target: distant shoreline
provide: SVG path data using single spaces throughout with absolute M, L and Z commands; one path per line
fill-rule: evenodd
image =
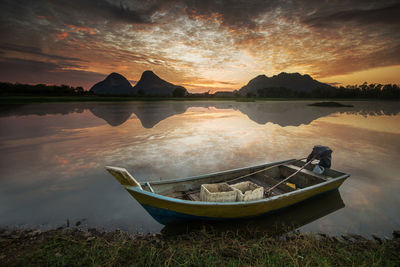
M 125 102 L 134 101 L 141 102 L 164 101 L 225 101 L 248 102 L 278 101 L 354 101 L 381 101 L 385 102 L 390 101 L 400 101 L 397 99 L 382 99 L 360 98 L 352 99 L 328 98 L 257 98 L 235 97 L 139 97 L 117 96 L 0 96 L 0 104 L 17 104 L 38 103 L 61 102 Z

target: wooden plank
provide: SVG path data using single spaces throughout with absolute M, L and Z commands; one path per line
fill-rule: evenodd
M 305 169 L 303 169 L 299 172 L 305 173 L 305 174 L 317 177 L 325 181 L 329 179 L 330 178 L 324 175 L 320 175 L 316 173 L 313 172 L 313 171 Z M 295 170 L 296 171 L 302 167 L 300 167 L 294 165 L 288 164 L 286 165 L 287 164 L 283 165 L 286 166 Z
M 279 180 L 278 180 L 265 174 L 258 174 L 254 177 L 259 181 L 262 182 L 266 185 L 263 186 L 267 189 L 279 183 L 281 181 Z M 290 187 L 285 184 L 280 184 L 276 189 L 280 190 L 277 192 L 285 193 L 290 192 L 296 190 Z
M 198 193 L 190 193 L 192 194 L 187 194 L 188 198 L 193 201 L 200 201 L 200 194 Z
M 324 172 L 324 176 L 329 179 L 331 179 L 339 177 L 343 175 L 345 175 L 345 173 L 334 170 L 330 168 L 326 168 Z M 295 162 L 292 162 L 291 165 L 294 165 L 298 167 L 302 167 L 305 163 L 304 161 L 299 161 Z M 312 171 L 315 165 L 311 165 L 313 166 L 307 166 L 305 169 Z
M 253 178 L 251 178 L 248 180 L 258 185 L 263 187 L 265 192 L 267 190 L 271 187 L 271 185 L 259 180 L 260 179 Z M 273 190 L 273 194 L 277 195 L 285 193 L 284 191 L 279 189 L 280 188 L 277 188 Z
M 288 182 L 296 184 L 299 188 L 304 188 L 321 183 L 322 182 L 327 181 L 315 175 L 308 173 L 311 171 L 303 172 L 303 170 L 302 170 L 299 172 L 294 176 L 288 180 Z M 292 167 L 283 165 L 284 166 L 280 166 L 282 176 L 287 177 L 291 175 L 298 170 L 299 167 L 295 166 Z

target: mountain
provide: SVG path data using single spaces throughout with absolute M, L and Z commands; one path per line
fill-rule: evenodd
M 271 89 L 284 88 L 289 89 L 296 92 L 301 92 L 310 93 L 313 89 L 331 90 L 334 88 L 327 84 L 315 80 L 308 75 L 302 75 L 298 73 L 287 73 L 283 72 L 278 75 L 275 75 L 271 77 L 267 77 L 266 75 L 260 75 L 249 81 L 247 85 L 242 87 L 238 92 L 242 95 L 246 95 L 250 93 L 254 95 L 258 95 L 258 90 L 263 89 Z
M 132 95 L 155 96 L 176 96 L 183 96 L 188 94 L 187 90 L 184 87 L 175 85 L 164 80 L 160 78 L 155 74 L 151 71 L 147 71 L 143 72 L 141 78 L 133 88 L 129 81 L 123 76 L 117 73 L 112 73 L 106 77 L 107 78 L 102 81 L 96 84 L 89 90 L 95 94 L 123 95 Z
M 95 84 L 95 85 L 89 90 L 95 94 L 103 94 L 122 95 L 126 95 L 133 94 L 133 90 L 131 85 L 129 81 L 123 76 L 117 73 L 111 73 L 111 74 L 107 76 L 104 80 Z
M 177 92 L 179 91 L 186 96 L 187 91 L 184 87 L 175 85 L 164 80 L 160 78 L 155 74 L 151 71 L 147 70 L 142 75 L 140 79 L 137 83 L 133 88 L 134 92 L 139 95 L 163 96 L 173 96 L 175 90 L 178 89 Z

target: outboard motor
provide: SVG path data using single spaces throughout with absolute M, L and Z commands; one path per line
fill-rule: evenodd
M 318 173 L 316 174 L 321 174 L 324 172 L 325 168 L 330 168 L 332 159 L 331 153 L 333 152 L 329 147 L 325 146 L 317 145 L 315 146 L 314 146 L 312 151 L 307 158 L 307 162 L 313 159 L 319 160 L 319 162 L 314 168 L 313 172 Z

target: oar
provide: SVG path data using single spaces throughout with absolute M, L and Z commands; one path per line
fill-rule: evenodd
M 270 188 L 264 193 L 267 195 L 269 195 L 271 191 L 281 184 L 285 182 L 291 178 L 307 166 L 315 159 L 313 158 L 305 164 L 299 169 L 291 175 L 286 178 Z
M 226 183 L 232 182 L 249 176 L 265 171 L 276 167 L 291 163 L 305 159 L 307 158 L 300 158 L 302 159 L 297 159 L 289 161 L 275 165 L 270 166 L 266 168 L 253 172 L 239 177 L 235 178 L 231 180 L 226 181 Z

